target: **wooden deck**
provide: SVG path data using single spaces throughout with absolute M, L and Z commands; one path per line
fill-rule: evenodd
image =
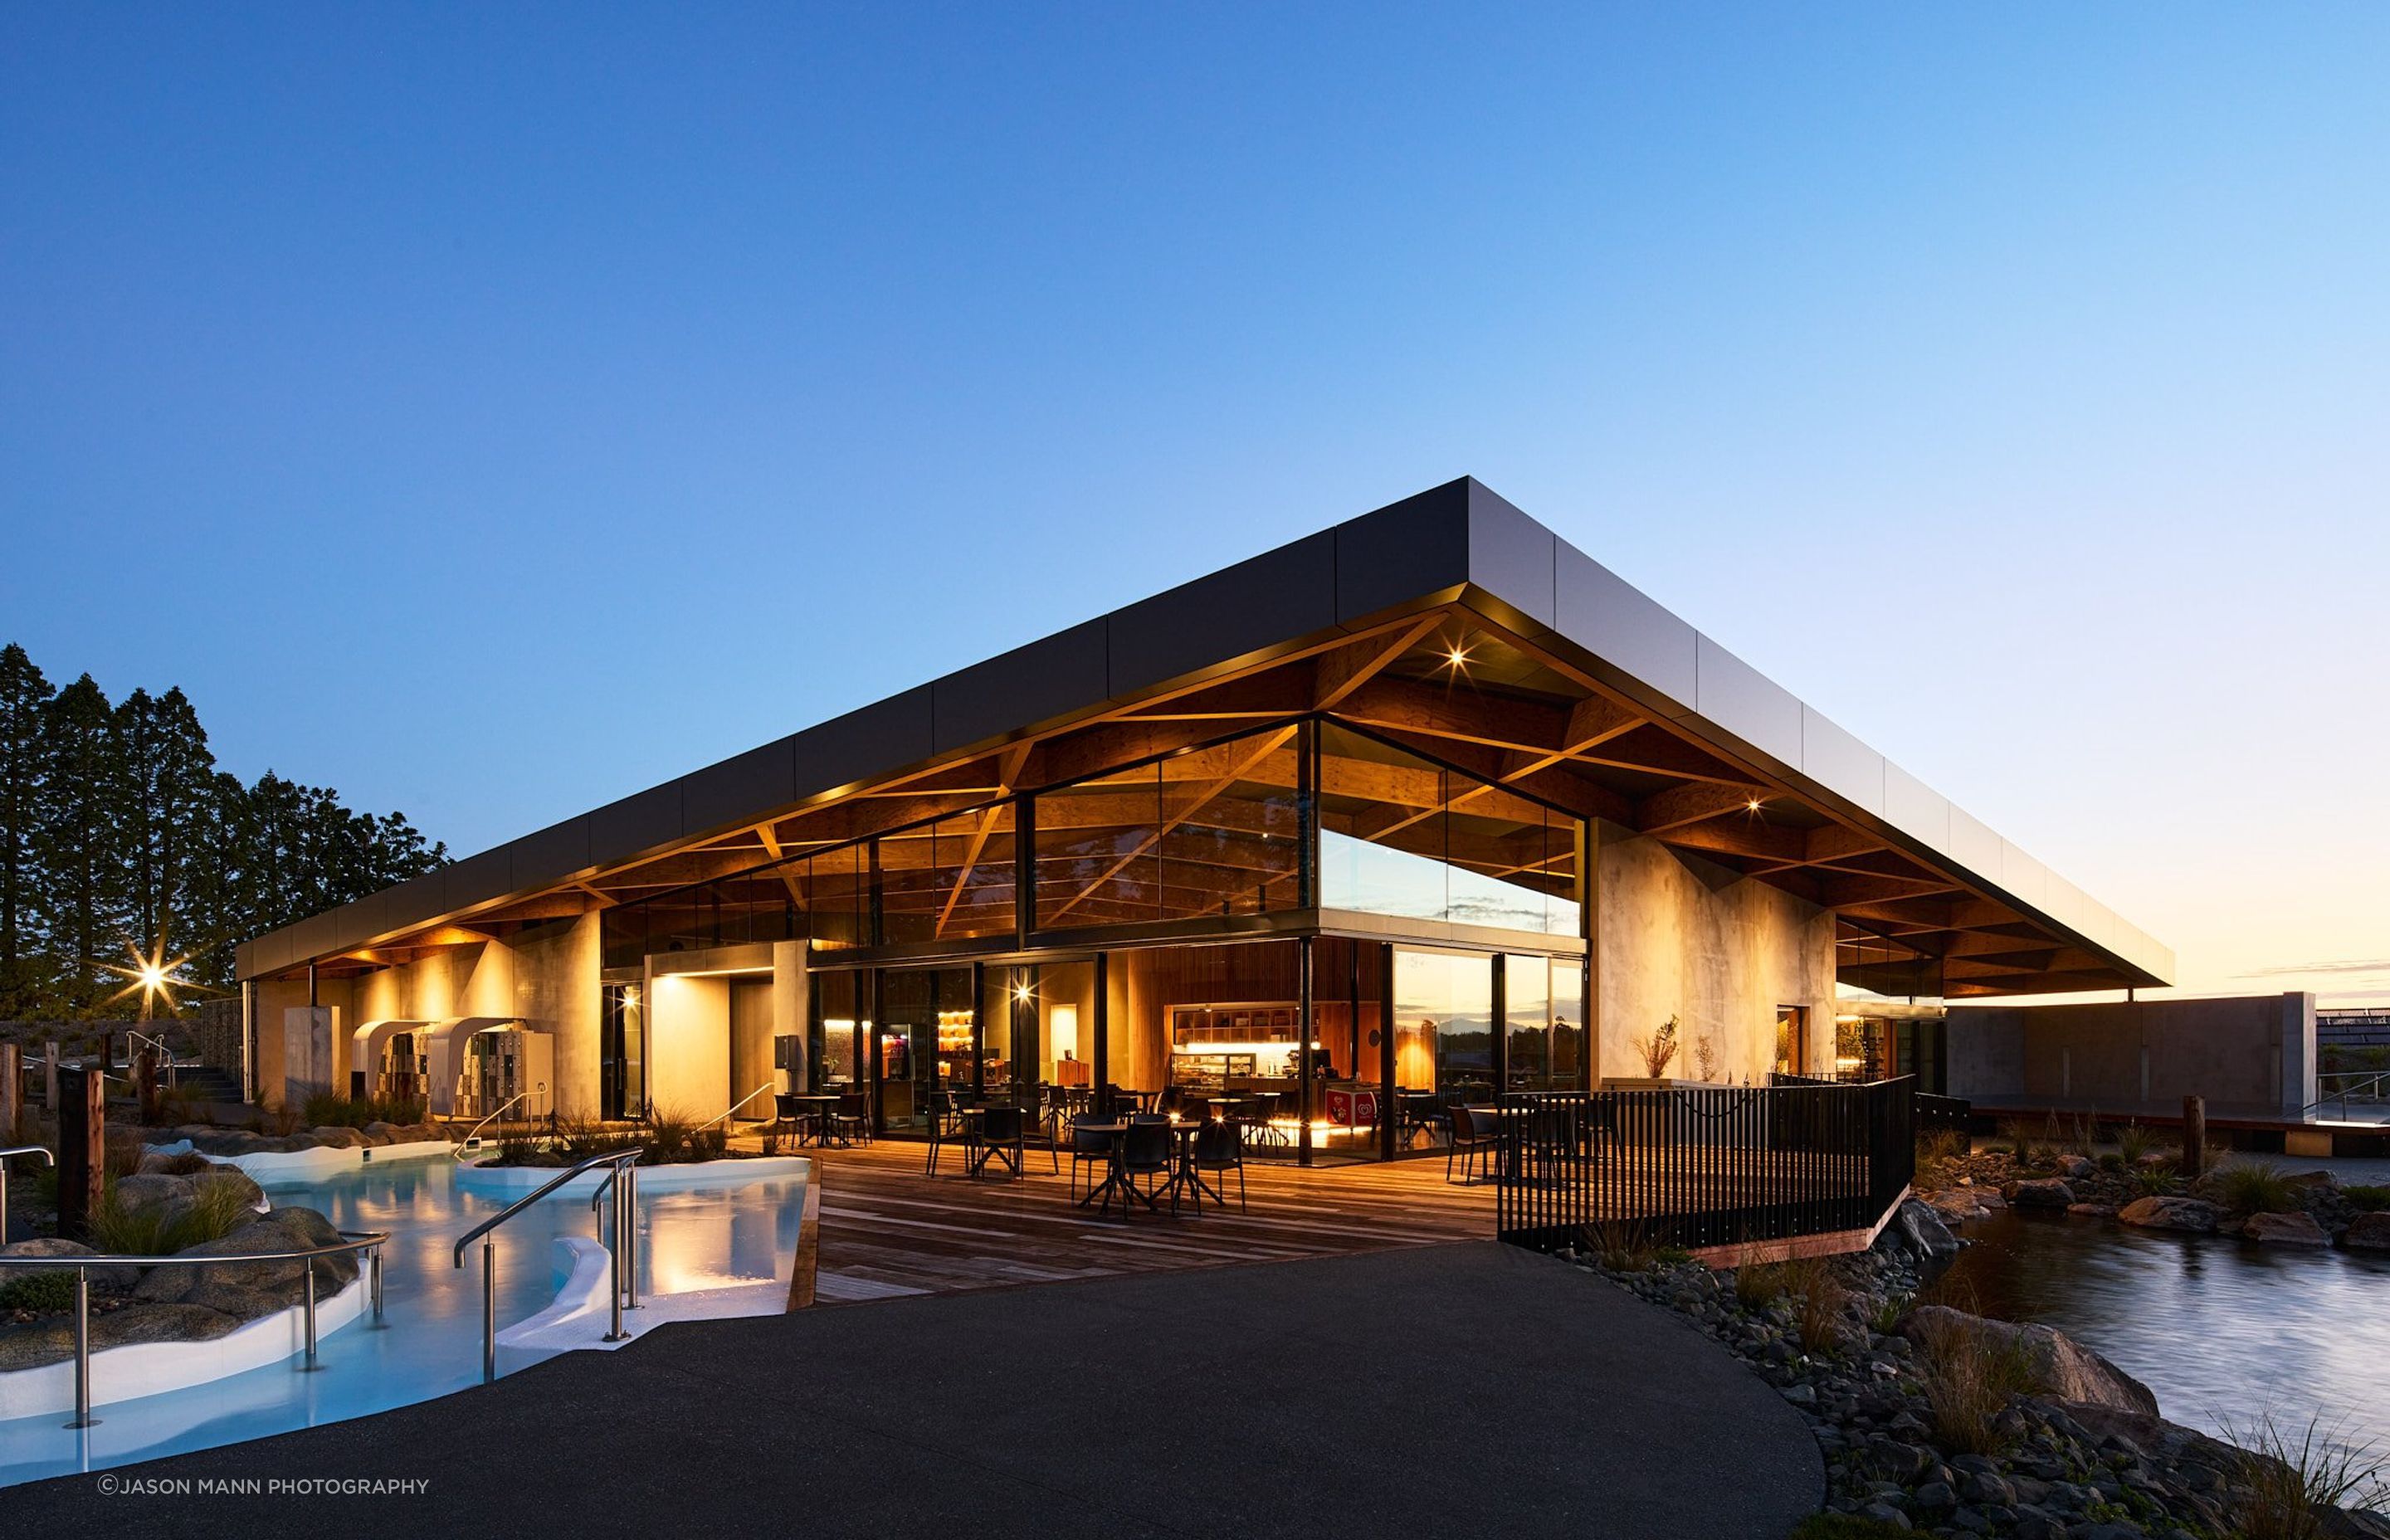
M 1076 1205 L 1070 1199 L 1067 1156 L 1060 1174 L 1048 1174 L 1041 1154 L 1022 1181 L 964 1178 L 957 1147 L 947 1149 L 936 1178 L 923 1174 L 923 1145 L 886 1140 L 866 1148 L 803 1151 L 816 1160 L 819 1207 L 815 1301 L 824 1304 L 1315 1257 L 1494 1238 L 1494 1187 L 1446 1184 L 1442 1160 L 1314 1169 L 1248 1165 L 1245 1212 L 1239 1213 L 1231 1174 L 1228 1207 L 1149 1213 L 1140 1206 L 1132 1219 Z

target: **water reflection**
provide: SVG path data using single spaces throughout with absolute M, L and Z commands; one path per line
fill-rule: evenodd
M 2390 1258 L 2340 1251 L 2280 1248 L 2142 1231 L 2100 1220 L 2009 1212 L 1963 1226 L 1970 1245 L 1939 1288 L 1959 1304 L 1971 1298 L 1989 1315 L 2049 1323 L 2094 1349 L 2153 1389 L 2165 1417 L 2218 1434 L 2270 1413 L 2282 1427 L 2301 1430 L 2314 1415 L 2342 1425 L 2342 1437 L 2390 1449 L 2390 1399 L 2382 1394 L 2379 1369 L 2390 1357 Z

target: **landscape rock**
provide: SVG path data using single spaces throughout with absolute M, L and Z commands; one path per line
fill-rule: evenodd
M 2199 1199 L 2175 1196 L 2153 1196 L 2139 1199 L 2121 1209 L 2116 1216 L 2121 1222 L 2141 1227 L 2195 1233 L 2212 1233 L 2217 1229 L 2221 1212 L 2217 1205 Z
M 1914 1198 L 1902 1201 L 1894 1219 L 1878 1239 L 1878 1245 L 1894 1244 L 1906 1249 L 1930 1276 L 1947 1266 L 1960 1249 L 1958 1240 L 1934 1207 Z
M 186 1176 L 162 1174 L 137 1174 L 118 1178 L 112 1188 L 118 1204 L 129 1213 L 139 1213 L 178 1200 L 186 1205 L 195 1193 L 192 1181 Z
M 270 1261 L 200 1267 L 164 1265 L 152 1269 L 135 1290 L 135 1299 L 148 1303 L 197 1304 L 245 1322 L 288 1306 L 300 1299 L 301 1263 Z M 241 1227 L 219 1240 L 189 1248 L 177 1255 L 193 1256 L 289 1252 L 338 1242 L 337 1229 L 317 1212 L 302 1208 L 286 1208 Z M 345 1254 L 315 1260 L 320 1298 L 354 1279 L 358 1270 L 355 1257 Z
M 2157 1399 L 2149 1389 L 2101 1356 L 2051 1328 L 2037 1324 L 2020 1325 L 1972 1315 L 1946 1306 L 1925 1305 L 1911 1311 L 1898 1325 L 1899 1335 L 1922 1346 L 1944 1339 L 1946 1333 L 1974 1339 L 1979 1348 L 2019 1352 L 2036 1392 L 2063 1402 L 2085 1402 L 2157 1416 Z
M 2344 1185 L 2338 1174 L 2327 1170 L 2319 1169 L 2283 1174 L 2281 1179 L 2289 1186 L 2303 1188 L 2320 1188 L 2337 1190 Z
M 368 1142 L 360 1129 L 339 1125 L 320 1125 L 308 1132 L 320 1146 L 339 1149 L 362 1148 Z
M 2359 1213 L 2354 1217 L 2341 1238 L 2343 1245 L 2352 1249 L 2390 1251 L 2390 1211 Z
M 181 1303 L 137 1303 L 94 1317 L 90 1328 L 93 1350 L 137 1343 L 207 1341 L 226 1335 L 243 1323 L 238 1317 L 199 1305 Z
M 2258 1213 L 2251 1215 L 2242 1227 L 2242 1233 L 2250 1239 L 2268 1244 L 2322 1248 L 2330 1245 L 2330 1238 L 2311 1216 L 2304 1213 Z
M 2076 1154 L 2062 1157 L 2058 1163 L 2058 1169 L 2061 1175 L 2066 1178 L 2078 1180 L 2090 1177 L 2097 1170 L 2095 1162 L 2086 1156 Z
M 2102 1203 L 2079 1201 L 2069 1206 L 2066 1212 L 2072 1214 L 2087 1217 L 2113 1217 L 2117 1212 L 2114 1206 Z
M 52 1237 L 40 1237 L 0 1246 L 0 1256 L 73 1257 L 96 1255 L 95 1249 L 71 1240 Z M 94 1288 L 123 1289 L 132 1287 L 138 1276 L 138 1270 L 127 1267 L 92 1267 L 88 1273 Z M 29 1277 L 41 1270 L 9 1269 L 11 1276 Z
M 2066 1182 L 2060 1177 L 2024 1179 L 2010 1185 L 2002 1193 L 2009 1202 L 2020 1208 L 2066 1209 L 2076 1201 L 2075 1194 Z

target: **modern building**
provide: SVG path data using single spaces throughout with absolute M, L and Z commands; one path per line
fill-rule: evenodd
M 773 1092 L 852 1087 L 884 1131 L 919 1127 L 941 1090 L 1119 1085 L 1250 1096 L 1297 1154 L 1392 1156 L 1441 1104 L 1494 1091 L 1650 1079 L 1645 1046 L 1673 1020 L 1677 1047 L 1661 1075 L 1735 1084 L 1781 1072 L 1934 1071 L 1940 1017 L 1904 1003 L 2164 984 L 2174 966 L 2166 949 L 1473 480 L 1459 480 L 248 943 L 239 950 L 256 1088 L 269 1096 L 327 1085 L 429 1089 L 437 1111 L 485 1110 L 520 1093 L 530 1109 L 619 1117 L 645 1106 L 767 1116 Z

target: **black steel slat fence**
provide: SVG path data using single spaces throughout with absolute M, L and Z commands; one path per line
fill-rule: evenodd
M 1681 1087 L 1505 1094 L 1498 1105 L 1497 1234 L 1506 1241 L 1545 1251 L 1587 1242 L 1605 1232 L 1630 1232 L 1637 1244 L 1700 1249 L 1870 1228 L 1899 1199 L 1913 1176 L 1916 1119 L 1914 1077 L 1864 1084 L 1792 1083 L 1746 1087 Z

